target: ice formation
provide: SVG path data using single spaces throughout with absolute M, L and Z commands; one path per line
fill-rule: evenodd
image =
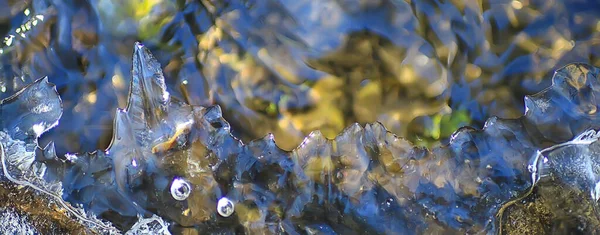
M 74 167 L 67 162 L 76 163 L 77 159 L 73 156 L 66 156 L 66 160 L 57 158 L 52 141 L 44 149 L 38 146 L 38 138 L 42 134 L 58 124 L 62 111 L 62 104 L 54 86 L 48 82 L 46 78 L 42 78 L 12 96 L 0 101 L 0 157 L 2 172 L 4 177 L 16 184 L 29 187 L 49 197 L 53 202 L 58 204 L 81 222 L 88 226 L 93 231 L 109 234 L 116 234 L 120 232 L 107 221 L 102 221 L 96 218 L 96 214 L 84 211 L 76 202 L 66 202 L 63 198 L 63 192 L 65 188 L 70 188 L 70 181 L 64 182 L 60 178 L 52 177 L 65 171 L 66 167 Z M 148 218 L 140 218 L 128 234 L 146 234 L 150 231 L 156 234 L 168 226 L 159 218 L 155 216 Z M 20 223 L 21 219 L 17 217 L 12 220 L 5 219 L 0 231 L 7 232 L 16 231 L 22 233 L 37 233 L 27 223 Z M 110 194 L 98 195 L 111 201 Z M 4 214 L 10 214 L 10 211 L 5 211 Z M 11 227 L 9 231 L 4 226 Z M 72 174 L 82 173 L 76 171 Z M 98 184 L 101 182 L 90 182 Z M 18 222 L 18 227 L 14 225 Z
M 17 234 L 28 235 L 39 234 L 39 232 L 23 217 L 14 212 L 9 209 L 4 208 L 0 212 L 0 231 L 2 231 L 6 234 Z
M 62 106 L 61 101 L 53 85 L 49 84 L 46 78 L 42 78 L 12 96 L 0 101 L 0 113 L 2 117 L 0 121 L 0 158 L 3 175 L 9 180 L 17 184 L 30 187 L 52 198 L 65 209 L 92 228 L 109 233 L 117 231 L 109 225 L 97 219 L 93 215 L 89 215 L 79 208 L 72 206 L 62 199 L 62 184 L 58 179 L 43 180 L 48 172 L 57 170 L 43 163 L 44 157 L 55 159 L 54 148 L 52 142 L 44 148 L 39 148 L 37 140 L 44 132 L 57 125 L 62 113 Z
M 531 196 L 536 185 L 552 181 L 586 193 L 594 208 L 600 195 L 600 165 L 597 159 L 599 130 L 596 95 L 600 87 L 597 68 L 584 64 L 570 64 L 557 71 L 552 86 L 538 94 L 526 97 L 526 114 L 518 119 L 490 118 L 482 130 L 462 128 L 455 133 L 448 145 L 429 150 L 415 146 L 389 132 L 379 123 L 369 124 L 363 127 L 357 124 L 348 127 L 333 140 L 326 139 L 318 131 L 312 132 L 294 151 L 285 151 L 278 148 L 272 135 L 245 144 L 230 134 L 230 125 L 222 118 L 220 106 L 206 107 L 189 105 L 169 96 L 160 65 L 144 45 L 136 44 L 133 55 L 133 67 L 128 106 L 115 112 L 113 140 L 109 148 L 91 153 L 73 154 L 57 157 L 51 145 L 42 149 L 37 146 L 37 137 L 57 123 L 61 113 L 59 96 L 43 79 L 24 89 L 21 93 L 0 102 L 1 125 L 0 142 L 3 147 L 3 168 L 6 175 L 14 177 L 15 182 L 57 195 L 73 205 L 81 205 L 86 212 L 112 222 L 119 229 L 138 233 L 143 229 L 167 233 L 195 231 L 202 233 L 293 234 L 355 234 L 472 233 L 484 231 L 491 233 L 501 231 L 503 214 L 518 201 Z M 105 224 L 85 214 L 80 214 L 83 221 L 102 228 Z M 595 231 L 592 223 L 579 229 L 584 232 Z M 597 221 L 598 214 L 583 214 L 591 221 Z M 168 232 L 162 218 L 172 223 Z

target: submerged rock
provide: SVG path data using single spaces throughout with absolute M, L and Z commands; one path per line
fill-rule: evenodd
M 112 143 L 106 150 L 80 154 L 55 155 L 51 144 L 44 149 L 37 147 L 37 137 L 53 125 L 43 125 L 40 133 L 33 128 L 45 117 L 50 124 L 61 115 L 31 115 L 34 106 L 15 105 L 24 95 L 0 102 L 2 113 L 10 112 L 12 116 L 3 116 L 1 138 L 5 174 L 13 177 L 15 182 L 57 195 L 74 205 L 81 205 L 87 212 L 109 221 L 121 230 L 138 230 L 140 222 L 166 233 L 161 217 L 172 223 L 170 232 L 179 233 L 318 234 L 461 233 L 488 233 L 537 230 L 523 204 L 530 203 L 548 215 L 542 219 L 548 224 L 568 218 L 579 218 L 554 229 L 573 228 L 585 232 L 596 232 L 599 169 L 596 158 L 599 123 L 597 114 L 598 68 L 584 64 L 570 64 L 558 70 L 553 78 L 553 85 L 540 93 L 525 98 L 526 114 L 518 119 L 490 118 L 482 130 L 462 127 L 451 136 L 450 144 L 428 150 L 390 133 L 381 124 L 351 125 L 334 139 L 327 139 L 318 131 L 312 132 L 294 151 L 285 151 L 276 146 L 273 134 L 245 144 L 232 135 L 229 123 L 224 120 L 219 106 L 207 107 L 189 105 L 169 95 L 159 63 L 143 45 L 135 44 L 129 99 L 126 109 L 116 111 Z M 82 214 L 84 224 L 109 231 L 108 225 Z M 59 113 L 60 99 L 50 92 L 51 113 Z M 551 205 L 566 199 L 586 203 L 555 208 Z M 542 194 L 548 187 L 563 189 L 553 199 Z M 79 211 L 66 204 L 62 204 L 74 213 Z M 39 148 L 36 155 L 28 147 Z M 139 216 L 150 218 L 138 221 Z

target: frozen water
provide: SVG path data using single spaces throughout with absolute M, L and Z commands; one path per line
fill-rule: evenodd
M 39 234 L 39 233 L 30 222 L 26 217 L 21 216 L 15 212 L 9 209 L 4 208 L 0 210 L 0 230 L 5 234 L 13 234 L 30 235 Z
M 7 165 L 7 176 L 23 176 L 15 181 L 45 192 L 50 190 L 31 180 L 42 178 L 48 183 L 61 182 L 54 190 L 62 190 L 62 198 L 74 205 L 82 205 L 85 211 L 110 221 L 122 230 L 184 233 L 193 230 L 202 233 L 244 232 L 249 233 L 449 233 L 498 232 L 504 227 L 501 217 L 509 213 L 518 200 L 534 195 L 534 188 L 544 189 L 548 183 L 565 185 L 585 193 L 595 209 L 599 193 L 598 163 L 596 159 L 600 125 L 598 121 L 596 93 L 600 89 L 597 68 L 584 64 L 569 64 L 555 73 L 552 86 L 540 93 L 526 98 L 526 114 L 518 119 L 490 118 L 482 131 L 464 127 L 453 134 L 449 144 L 430 150 L 415 146 L 389 132 L 379 123 L 349 126 L 334 139 L 327 139 L 318 131 L 312 132 L 294 151 L 284 151 L 277 146 L 272 135 L 245 144 L 230 134 L 231 127 L 223 118 L 219 106 L 208 107 L 192 106 L 170 97 L 158 62 L 142 44 L 135 44 L 129 102 L 124 110 L 117 110 L 114 122 L 113 139 L 107 150 L 56 157 L 51 145 L 43 149 L 38 147 L 35 138 L 53 125 L 42 125 L 41 131 L 30 131 L 37 124 L 35 115 L 13 115 L 2 122 L 6 131 L 0 133 Z M 52 113 L 53 109 L 32 108 L 31 114 L 42 109 Z M 595 214 L 584 214 L 589 221 L 594 221 Z M 168 232 L 162 218 L 171 223 Z M 25 123 L 14 121 L 9 118 L 20 118 Z
M 153 234 L 160 235 L 168 235 L 172 234 L 168 230 L 168 223 L 161 218 L 155 215 L 151 217 L 147 218 L 139 218 L 138 222 L 132 226 L 130 230 L 125 235 L 155 235 Z

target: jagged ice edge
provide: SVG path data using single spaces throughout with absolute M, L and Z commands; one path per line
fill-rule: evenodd
M 544 153 L 551 151 L 555 149 L 573 144 L 578 145 L 590 144 L 596 141 L 600 138 L 600 133 L 594 130 L 587 130 L 582 133 L 571 140 L 558 144 L 549 147 L 542 150 L 538 150 L 535 155 L 534 164 L 529 166 L 529 169 L 532 174 L 533 183 L 532 188 L 539 179 L 539 175 L 537 165 Z M 54 194 L 36 186 L 30 183 L 30 182 L 18 180 L 9 174 L 6 168 L 4 148 L 0 142 L 0 145 L 2 152 L 1 158 L 3 166 L 3 170 L 5 174 L 11 181 L 28 186 L 41 191 L 53 197 L 53 198 L 60 199 L 61 204 L 67 208 L 67 204 L 59 197 Z M 155 221 L 154 217 L 147 219 L 142 219 L 137 222 L 142 222 L 138 226 L 134 226 L 134 228 L 140 228 L 146 225 Z M 300 149 L 305 143 L 310 138 L 305 138 L 304 142 L 297 148 L 294 150 Z M 314 131 L 308 136 L 318 135 L 319 131 Z M 453 137 L 457 134 L 461 132 L 460 128 Z M 229 135 L 235 138 L 231 133 L 227 130 Z M 77 212 L 71 211 L 73 213 L 77 216 Z M 159 221 L 157 222 L 161 225 L 164 224 Z M 341 136 L 344 132 L 337 136 Z M 483 131 L 481 130 L 474 130 L 477 131 Z M 453 138 L 449 141 L 452 142 Z M 85 221 L 88 219 L 82 219 Z M 389 133 L 391 132 L 385 130 Z
M 585 130 L 584 133 L 576 137 L 572 140 L 564 142 L 559 141 L 560 144 L 556 144 L 539 152 L 536 162 L 539 158 L 539 156 L 548 151 L 564 146 L 572 144 L 584 144 L 589 142 L 593 142 L 598 139 L 598 134 L 593 130 Z M 465 128 L 459 128 L 452 136 L 449 143 L 446 145 L 438 147 L 444 148 L 451 145 L 455 141 L 455 137 L 470 131 L 477 132 L 485 132 L 489 124 L 496 120 L 505 120 L 503 119 L 494 117 L 489 119 L 483 129 Z M 292 152 L 300 150 L 305 146 L 307 142 L 311 140 L 313 136 L 322 136 L 319 131 L 312 131 L 299 146 L 291 151 L 286 151 L 281 149 L 275 144 L 278 149 L 286 152 Z M 162 79 L 162 72 L 160 77 L 154 81 L 158 84 L 163 96 L 161 101 L 166 102 L 164 97 L 168 97 L 168 93 Z M 536 182 L 537 174 L 537 168 L 535 167 L 528 166 L 528 171 L 536 173 L 529 189 L 532 189 Z M 235 140 L 239 142 L 241 146 L 245 145 L 242 141 L 237 138 L 227 128 L 223 130 Z M 217 111 L 219 117 L 213 117 L 213 119 L 221 119 L 221 121 L 226 122 L 221 115 L 219 104 L 212 107 L 219 111 Z M 400 138 L 394 134 L 386 130 L 379 122 L 373 125 L 381 126 L 386 133 L 391 134 L 396 138 Z M 348 127 L 339 134 L 333 139 L 336 139 L 348 131 L 351 127 Z M 510 120 L 518 120 L 527 116 L 527 104 L 526 106 L 526 110 L 524 115 L 516 119 L 507 119 Z M 535 99 L 535 95 L 526 97 L 526 104 L 528 99 Z M 434 154 L 431 149 L 427 149 L 428 154 Z M 136 48 L 144 46 L 136 42 Z M 135 86 L 132 79 L 131 89 Z M 129 110 L 130 104 L 129 102 L 126 110 Z M 350 126 L 356 128 L 357 124 Z M 358 129 L 363 129 L 359 124 Z M 572 65 L 577 66 L 578 62 Z M 558 70 L 560 70 L 570 65 L 568 65 Z M 553 83 L 552 88 L 555 84 L 553 79 Z M 273 140 L 273 136 L 269 138 Z M 130 93 L 130 100 L 131 98 L 131 91 Z M 142 82 L 148 82 L 147 80 Z M 506 203 L 510 205 L 510 202 Z M 543 91 L 539 93 L 544 93 Z

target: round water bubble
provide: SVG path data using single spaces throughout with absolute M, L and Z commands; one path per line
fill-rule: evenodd
M 217 204 L 217 210 L 219 214 L 220 215 L 224 217 L 228 217 L 232 215 L 234 211 L 234 204 L 232 201 L 225 197 L 224 197 L 220 199 L 219 200 Z
M 170 190 L 172 197 L 176 200 L 181 201 L 187 199 L 191 192 L 191 185 L 183 179 L 179 178 L 175 178 L 171 186 Z

